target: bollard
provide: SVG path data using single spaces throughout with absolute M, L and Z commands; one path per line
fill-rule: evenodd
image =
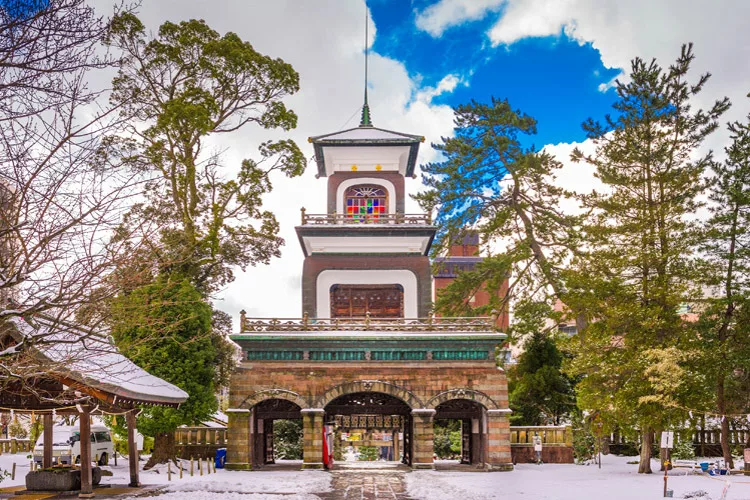
M 114 466 L 117 466 L 117 453 L 115 449 L 114 454 Z
M 180 460 L 179 469 L 179 479 L 182 479 L 183 477 L 183 468 L 182 463 Z
M 11 479 L 14 480 L 15 480 L 16 470 L 16 464 L 17 463 L 13 462 L 12 467 Z
M 167 471 L 168 481 L 171 481 L 171 460 L 168 460 L 168 464 Z
M 200 456 L 198 459 L 198 464 L 199 476 L 203 476 L 202 462 L 202 458 Z
M 215 475 L 216 471 L 216 467 L 215 460 L 211 460 L 211 465 L 213 469 L 213 472 Z
M 194 467 L 194 463 L 193 458 L 191 455 L 190 462 L 190 476 L 193 477 Z
M 211 473 L 211 469 L 209 460 L 207 457 L 206 462 L 206 471 L 207 475 L 210 475 Z

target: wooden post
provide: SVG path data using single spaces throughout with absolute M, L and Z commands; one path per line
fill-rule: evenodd
M 199 476 L 203 476 L 202 461 L 202 457 L 199 457 L 198 460 L 198 462 Z
M 240 333 L 241 333 L 245 332 L 246 318 L 246 312 L 244 309 L 240 311 Z M 190 438 L 189 430 L 188 433 L 188 443 Z
M 43 430 L 44 434 L 43 449 L 43 456 L 42 467 L 45 469 L 52 467 L 53 453 L 53 419 L 51 413 L 46 413 L 43 417 Z
M 183 472 L 182 459 L 180 459 L 179 468 L 179 479 L 182 479 L 183 477 Z
M 88 406 L 82 406 L 79 417 L 80 427 L 80 455 L 81 489 L 79 494 L 79 498 L 90 498 L 94 496 L 92 483 L 91 452 L 91 447 L 90 410 Z
M 167 473 L 168 481 L 171 481 L 171 460 L 168 460 L 168 468 Z
M 16 464 L 14 461 L 12 465 L 11 480 L 15 481 L 16 469 Z
M 194 473 L 194 461 L 192 456 L 191 455 L 190 462 L 190 476 L 193 477 Z
M 126 423 L 128 431 L 128 447 L 129 457 L 130 487 L 140 487 L 139 476 L 139 457 L 136 440 L 136 410 L 134 409 L 126 412 Z

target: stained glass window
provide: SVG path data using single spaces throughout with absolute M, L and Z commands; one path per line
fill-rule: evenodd
M 360 186 L 353 186 L 346 191 L 346 217 L 356 220 L 377 220 L 382 216 L 387 214 L 387 193 L 385 189 L 379 186 L 365 185 Z

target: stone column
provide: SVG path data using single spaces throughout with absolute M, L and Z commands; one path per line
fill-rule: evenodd
M 229 409 L 225 412 L 228 418 L 227 433 L 227 456 L 225 468 L 229 470 L 252 470 L 252 414 L 251 410 L 245 409 Z
M 303 462 L 302 469 L 323 469 L 323 423 L 325 410 L 321 408 L 310 408 L 301 410 L 303 425 Z
M 434 453 L 434 417 L 437 411 L 433 409 L 412 409 L 412 430 L 412 469 L 434 469 L 433 457 Z
M 487 468 L 491 470 L 513 470 L 511 454 L 510 437 L 510 425 L 509 418 L 511 411 L 510 409 L 487 410 Z

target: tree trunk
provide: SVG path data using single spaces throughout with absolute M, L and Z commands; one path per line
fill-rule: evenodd
M 155 436 L 154 448 L 151 456 L 143 468 L 144 470 L 148 470 L 154 466 L 171 460 L 176 462 L 176 450 L 174 432 L 168 432 L 166 433 L 157 433 Z
M 721 416 L 721 428 L 720 441 L 724 462 L 730 468 L 734 468 L 734 467 L 729 440 L 730 432 L 729 420 L 726 416 L 725 383 L 725 378 L 723 374 L 718 377 L 716 397 L 717 407 Z
M 641 438 L 640 461 L 638 471 L 639 473 L 652 474 L 651 463 L 651 454 L 653 442 L 653 437 L 652 430 L 646 426 L 641 432 Z

